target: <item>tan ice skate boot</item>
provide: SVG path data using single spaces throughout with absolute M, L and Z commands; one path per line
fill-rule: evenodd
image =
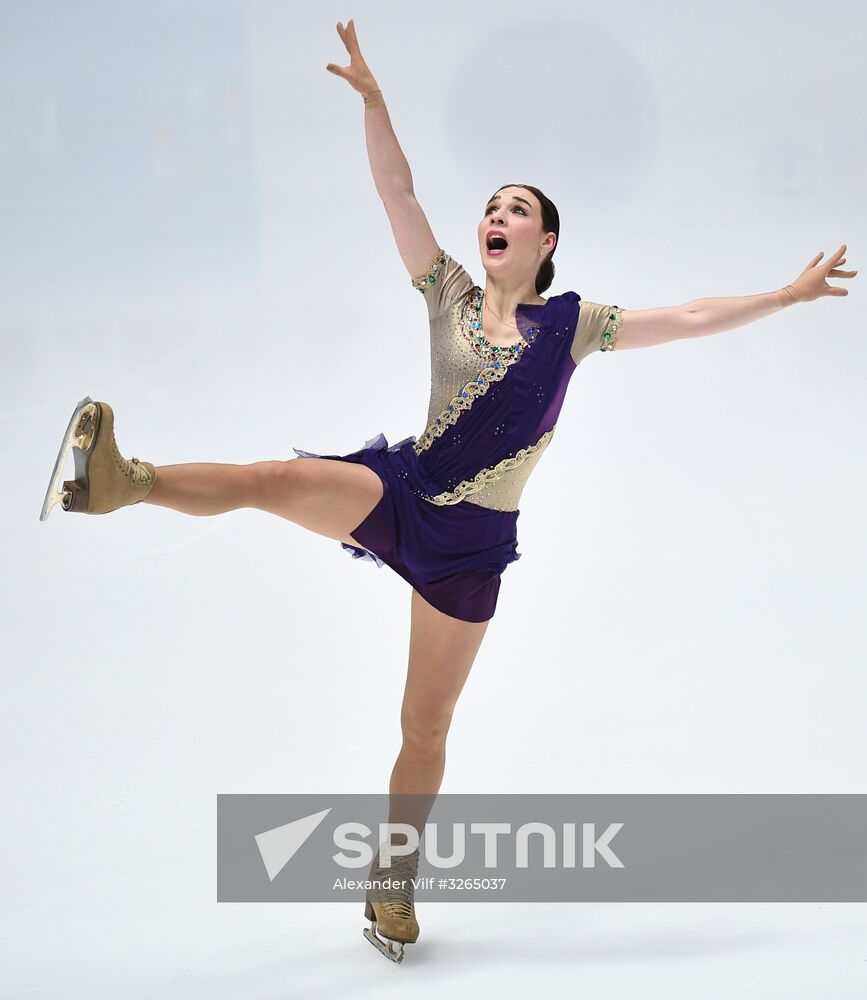
M 391 879 L 392 887 L 375 887 L 368 890 L 365 908 L 365 918 L 372 921 L 370 928 L 363 928 L 363 935 L 383 954 L 391 960 L 400 963 L 404 956 L 404 944 L 417 942 L 420 930 L 414 912 L 414 888 L 413 881 L 417 876 L 419 853 L 418 847 L 412 854 L 393 857 L 392 866 L 382 868 L 379 864 L 379 851 L 374 858 L 368 878 L 373 881 Z
M 86 396 L 77 405 L 69 422 L 47 490 L 40 518 L 44 521 L 58 502 L 67 511 L 102 514 L 139 502 L 147 496 L 156 480 L 155 465 L 135 458 L 126 459 L 119 453 L 114 434 L 114 413 L 107 402 L 95 402 Z M 75 480 L 65 480 L 58 486 L 70 448 L 73 452 Z

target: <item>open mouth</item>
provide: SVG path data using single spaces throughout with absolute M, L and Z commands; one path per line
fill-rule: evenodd
M 506 240 L 501 236 L 496 235 L 494 236 L 489 236 L 486 241 L 487 256 L 499 256 L 505 253 L 508 245 Z

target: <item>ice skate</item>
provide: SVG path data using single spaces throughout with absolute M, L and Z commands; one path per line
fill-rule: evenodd
M 405 943 L 415 943 L 419 935 L 419 926 L 415 918 L 413 881 L 417 876 L 420 850 L 416 849 L 411 855 L 394 857 L 390 867 L 379 867 L 379 852 L 375 857 L 368 878 L 372 880 L 386 880 L 399 881 L 400 885 L 368 889 L 365 907 L 365 918 L 371 921 L 370 927 L 362 929 L 364 935 L 384 956 L 399 964 L 403 960 Z
M 118 450 L 114 434 L 114 414 L 109 404 L 85 397 L 76 406 L 65 432 L 44 500 L 40 520 L 45 521 L 56 504 L 60 503 L 64 510 L 92 514 L 103 514 L 139 502 L 145 498 L 156 480 L 156 470 L 153 464 L 135 458 L 125 459 Z M 69 450 L 73 453 L 75 479 L 60 482 Z

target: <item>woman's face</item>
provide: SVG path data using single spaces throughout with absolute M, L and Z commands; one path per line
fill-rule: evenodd
M 529 190 L 518 187 L 507 187 L 500 190 L 487 204 L 478 229 L 480 251 L 485 270 L 491 274 L 510 276 L 517 281 L 523 276 L 529 274 L 535 277 L 544 255 L 550 253 L 556 242 L 555 233 L 543 234 L 542 227 L 541 207 L 537 198 Z M 490 252 L 488 238 L 492 231 L 501 233 L 507 244 L 503 252 Z M 502 243 L 495 241 L 493 246 L 501 247 Z M 540 255 L 540 248 L 545 252 Z

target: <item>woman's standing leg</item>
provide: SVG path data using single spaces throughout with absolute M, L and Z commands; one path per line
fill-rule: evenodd
M 408 671 L 401 711 L 402 746 L 392 772 L 389 791 L 391 796 L 389 822 L 407 823 L 421 834 L 444 775 L 446 740 L 454 709 L 490 622 L 474 623 L 456 619 L 437 610 L 413 590 L 412 594 L 411 627 Z M 404 837 L 395 834 L 394 843 L 405 843 Z

